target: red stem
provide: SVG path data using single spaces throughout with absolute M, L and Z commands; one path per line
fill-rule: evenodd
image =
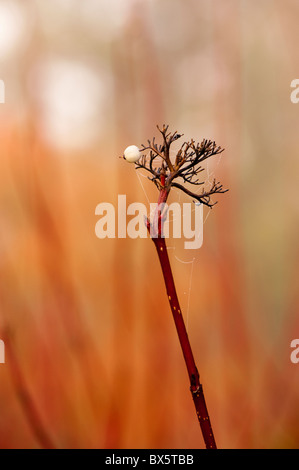
M 211 424 L 199 375 L 195 362 L 178 299 L 168 255 L 165 240 L 161 235 L 161 214 L 158 210 L 158 236 L 152 238 L 156 248 L 162 270 L 168 298 L 179 339 L 186 365 L 190 381 L 190 389 L 196 410 L 197 416 L 200 424 L 203 437 L 205 442 L 206 448 L 211 449 L 217 449 Z M 158 204 L 166 202 L 169 191 L 164 187 L 165 179 L 163 174 L 161 180 L 162 188 L 159 197 Z M 150 222 L 148 220 L 147 227 L 150 231 Z

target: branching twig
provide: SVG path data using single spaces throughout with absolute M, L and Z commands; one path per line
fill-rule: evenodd
M 159 190 L 161 189 L 160 178 L 162 172 L 165 176 L 165 188 L 169 190 L 173 186 L 181 190 L 193 198 L 209 207 L 211 207 L 216 204 L 211 202 L 211 197 L 213 194 L 226 192 L 220 183 L 213 182 L 212 187 L 208 190 L 203 190 L 201 194 L 197 194 L 174 180 L 181 179 L 183 183 L 188 183 L 196 186 L 204 184 L 204 181 L 199 181 L 198 174 L 205 170 L 200 164 L 210 157 L 221 154 L 224 150 L 213 141 L 204 139 L 201 143 L 196 143 L 192 138 L 190 142 L 183 142 L 176 155 L 174 163 L 171 162 L 170 155 L 170 147 L 172 143 L 182 137 L 182 134 L 178 134 L 177 131 L 173 133 L 168 133 L 168 126 L 163 125 L 162 129 L 157 127 L 163 138 L 163 144 L 159 145 L 155 142 L 155 138 L 148 140 L 148 146 L 142 145 L 141 148 L 142 156 L 136 164 L 136 169 L 144 169 L 152 175 L 150 179 L 155 183 Z M 154 164 L 158 156 L 162 161 L 160 166 Z M 149 150 L 148 156 L 142 153 Z
M 226 192 L 221 184 L 214 180 L 209 190 L 204 190 L 200 193 L 195 193 L 176 181 L 177 177 L 185 183 L 198 186 L 204 184 L 204 181 L 200 181 L 197 175 L 205 169 L 200 165 L 204 160 L 215 155 L 222 153 L 223 149 L 210 140 L 203 140 L 200 144 L 193 141 L 183 143 L 177 152 L 174 163 L 170 158 L 170 145 L 182 136 L 176 132 L 172 134 L 168 132 L 168 126 L 163 125 L 162 130 L 157 126 L 163 138 L 163 145 L 157 145 L 154 139 L 148 141 L 148 146 L 142 146 L 141 153 L 149 150 L 148 155 L 143 154 L 135 164 L 136 169 L 144 169 L 151 174 L 150 178 L 155 184 L 159 190 L 159 195 L 157 207 L 152 224 L 147 218 L 147 228 L 155 245 L 161 266 L 169 302 L 190 380 L 190 388 L 206 447 L 215 449 L 216 445 L 202 387 L 189 340 L 177 295 L 162 228 L 163 220 L 161 207 L 166 203 L 171 187 L 176 187 L 194 199 L 211 208 L 214 204 L 211 200 L 212 195 Z M 155 165 L 158 156 L 162 161 L 160 165 Z

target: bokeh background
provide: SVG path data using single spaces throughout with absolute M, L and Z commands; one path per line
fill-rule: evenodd
M 137 176 L 133 166 L 118 158 L 127 145 L 144 143 L 157 134 L 156 124 L 169 123 L 170 128 L 198 141 L 208 137 L 226 149 L 224 153 L 206 165 L 207 186 L 214 176 L 230 189 L 213 209 L 204 211 L 204 244 L 199 250 L 186 252 L 179 240 L 168 240 L 170 258 L 197 365 L 199 369 L 218 446 L 222 448 L 295 448 L 299 446 L 299 366 L 290 362 L 290 340 L 299 337 L 298 244 L 298 142 L 299 106 L 290 102 L 291 80 L 299 78 L 298 47 L 299 4 L 297 0 L 78 0 L 0 0 L 0 77 L 5 85 L 5 103 L 0 103 L 0 197 L 1 201 L 0 260 L 0 337 L 5 343 L 6 364 L 0 364 L 0 448 L 196 448 L 204 446 L 189 390 L 188 378 L 173 323 L 154 246 L 149 239 L 97 239 L 95 207 L 101 202 L 117 203 L 117 194 L 126 194 L 128 202 L 156 202 L 157 190 L 143 175 Z M 173 190 L 171 201 L 186 200 Z

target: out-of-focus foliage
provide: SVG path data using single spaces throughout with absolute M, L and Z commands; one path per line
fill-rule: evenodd
M 0 1 L 0 78 L 5 84 L 5 103 L 0 104 L 0 309 L 0 338 L 6 341 L 6 364 L 0 364 L 0 448 L 39 447 L 42 441 L 29 404 L 38 412 L 38 420 L 57 447 L 168 448 L 202 448 L 203 444 L 188 388 L 188 382 L 153 245 L 149 240 L 111 239 L 98 240 L 95 235 L 95 206 L 100 202 L 117 203 L 117 194 L 126 194 L 128 202 L 156 202 L 156 189 L 131 166 L 118 157 L 129 144 L 139 145 L 154 135 L 156 124 L 168 123 L 188 138 L 214 140 L 227 150 L 207 166 L 206 180 L 220 179 L 229 190 L 210 213 L 205 212 L 204 243 L 200 251 L 186 253 L 178 240 L 167 241 L 183 311 L 188 318 L 188 329 L 201 376 L 218 446 L 230 448 L 299 447 L 298 367 L 290 362 L 290 341 L 299 336 L 297 272 L 298 258 L 298 166 L 297 143 L 299 106 L 290 102 L 290 82 L 299 75 L 297 55 L 299 5 L 295 0 L 251 1 L 162 0 Z M 184 200 L 173 190 L 172 200 Z

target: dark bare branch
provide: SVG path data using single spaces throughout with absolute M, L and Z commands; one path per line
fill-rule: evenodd
M 142 153 L 147 151 L 135 165 L 135 169 L 143 169 L 152 174 L 150 178 L 160 190 L 161 186 L 160 181 L 162 173 L 165 178 L 165 185 L 166 189 L 170 190 L 172 186 L 181 190 L 193 198 L 209 207 L 215 205 L 211 201 L 211 196 L 214 194 L 224 193 L 228 191 L 223 189 L 222 185 L 214 181 L 209 191 L 204 191 L 200 194 L 194 193 L 175 180 L 179 179 L 194 186 L 202 185 L 206 182 L 197 176 L 206 169 L 201 165 L 205 160 L 213 156 L 221 154 L 224 150 L 213 141 L 204 139 L 200 143 L 196 143 L 193 139 L 183 142 L 177 152 L 173 164 L 170 158 L 170 148 L 172 143 L 181 138 L 183 134 L 180 134 L 176 131 L 173 133 L 168 132 L 169 126 L 163 125 L 161 129 L 158 125 L 157 127 L 163 138 L 162 144 L 158 145 L 154 137 L 152 140 L 148 140 L 148 146 L 142 145 L 141 148 Z M 162 163 L 155 161 L 159 156 L 162 160 Z

